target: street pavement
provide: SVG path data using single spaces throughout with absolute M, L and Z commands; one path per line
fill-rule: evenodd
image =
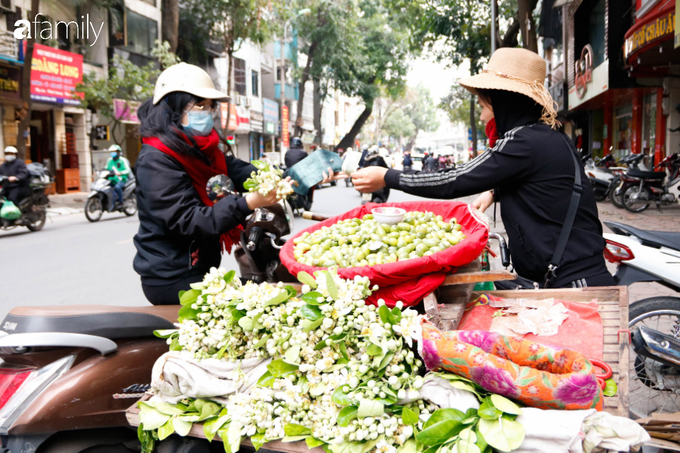
M 132 306 L 147 305 L 137 276 L 132 267 L 135 250 L 132 239 L 138 228 L 138 218 L 106 213 L 98 223 L 88 223 L 82 211 L 87 193 L 51 196 L 51 207 L 48 220 L 42 231 L 33 233 L 24 228 L 0 233 L 0 320 L 13 306 L 67 305 L 92 304 Z M 618 209 L 607 203 L 600 203 L 600 219 L 618 221 L 645 229 L 669 231 L 679 231 L 680 206 L 666 208 L 661 212 L 651 209 L 638 215 Z M 340 181 L 336 187 L 326 187 L 315 193 L 313 211 L 328 216 L 341 214 L 360 205 L 361 197 L 353 188 Z M 653 296 L 674 295 L 673 291 L 654 283 L 637 283 L 631 287 L 631 301 Z M 389 201 L 407 201 L 424 199 L 392 190 Z M 228 269 L 238 269 L 232 255 L 224 255 L 221 265 Z M 310 226 L 314 222 L 295 217 L 295 232 Z M 504 232 L 499 213 L 498 223 L 491 230 Z M 486 213 L 489 217 L 493 217 L 493 206 Z M 470 202 L 474 196 L 460 200 Z

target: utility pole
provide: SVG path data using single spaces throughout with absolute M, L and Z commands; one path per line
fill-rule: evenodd
M 283 38 L 281 42 L 281 52 L 280 79 L 281 95 L 280 93 L 281 107 L 281 139 L 280 144 L 281 158 L 281 162 L 284 162 L 286 150 L 283 139 L 284 135 L 284 129 L 283 131 L 284 123 L 283 118 L 286 93 L 285 94 L 286 84 L 286 77 L 285 48 L 287 37 L 287 29 L 290 18 L 284 23 L 283 32 Z
M 491 54 L 495 53 L 497 43 L 496 38 L 497 30 L 496 32 L 497 24 L 497 0 L 491 0 Z

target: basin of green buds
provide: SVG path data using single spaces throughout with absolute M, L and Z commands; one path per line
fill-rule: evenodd
M 392 225 L 377 222 L 370 213 L 361 218 L 342 220 L 328 227 L 324 227 L 311 233 L 306 232 L 294 239 L 294 257 L 296 261 L 313 267 L 342 267 L 369 266 L 406 260 L 430 255 L 454 246 L 466 237 L 461 230 L 461 226 L 454 218 L 447 222 L 442 217 L 431 212 L 413 212 L 407 212 L 402 222 Z
M 250 177 L 244 184 L 244 188 L 250 192 L 258 192 L 266 197 L 272 190 L 276 191 L 278 198 L 284 199 L 293 193 L 293 188 L 291 183 L 282 178 L 283 171 L 275 166 L 257 160 L 251 162 L 259 170 L 256 172 L 252 172 Z
M 365 276 L 342 280 L 334 271 L 317 271 L 314 276 L 304 273 L 297 275 L 303 284 L 301 296 L 290 286 L 251 283 L 241 284 L 232 272 L 212 269 L 202 282 L 192 285 L 192 290 L 181 293 L 178 330 L 156 333 L 167 339 L 171 350 L 183 351 L 194 359 L 216 359 L 234 362 L 249 358 L 271 358 L 266 371 L 249 391 L 229 395 L 227 404 L 221 405 L 205 400 L 188 398 L 175 405 L 156 401 L 140 402 L 140 437 L 147 451 L 151 451 L 154 440 L 164 438 L 175 432 L 186 436 L 193 423 L 202 423 L 205 436 L 210 439 L 219 434 L 227 451 L 236 452 L 243 438 L 248 437 L 258 447 L 271 440 L 281 439 L 287 441 L 306 440 L 308 447 L 323 446 L 330 452 L 383 453 L 416 452 L 415 431 L 422 428 L 424 421 L 417 415 L 433 413 L 437 406 L 421 401 L 399 404 L 400 400 L 418 400 L 423 381 L 423 363 L 410 348 L 421 335 L 421 317 L 413 309 L 403 309 L 401 303 L 391 310 L 382 302 L 377 306 L 365 304 L 365 299 L 376 289 Z

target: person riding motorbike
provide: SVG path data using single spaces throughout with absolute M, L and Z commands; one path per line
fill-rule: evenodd
M 290 147 L 286 153 L 284 160 L 286 168 L 290 168 L 307 157 L 308 153 L 303 149 L 303 145 L 301 139 L 298 137 L 293 137 L 290 142 Z
M 543 85 L 546 63 L 539 55 L 525 49 L 501 48 L 492 55 L 487 68 L 482 73 L 461 81 L 461 85 L 475 94 L 481 91 L 491 102 L 500 139 L 495 145 L 470 162 L 454 170 L 450 169 L 433 174 L 407 173 L 379 168 L 366 168 L 352 174 L 356 188 L 366 194 L 387 186 L 424 197 L 451 199 L 494 189 L 494 198 L 500 200 L 501 216 L 509 239 L 510 252 L 515 270 L 524 280 L 550 287 L 610 286 L 615 283 L 602 258 L 605 243 L 594 197 L 588 180 L 566 136 L 555 130 L 558 126 L 553 100 Z M 553 263 L 562 233 L 572 199 L 578 200 L 561 258 Z M 579 178 L 581 187 L 575 187 Z
M 369 146 L 368 144 L 364 144 L 362 147 L 362 153 L 361 158 L 359 162 L 359 168 L 361 168 L 364 166 L 366 157 L 368 155 L 369 151 Z
M 144 294 L 152 304 L 178 304 L 178 291 L 189 289 L 190 284 L 202 280 L 211 267 L 219 267 L 223 250 L 229 252 L 239 241 L 243 222 L 256 208 L 274 204 L 278 200 L 276 191 L 271 191 L 266 197 L 257 192 L 241 194 L 229 194 L 218 200 L 210 200 L 206 190 L 208 180 L 218 175 L 225 175 L 230 178 L 238 192 L 244 192 L 243 184 L 256 169 L 253 165 L 223 153 L 219 146 L 221 139 L 214 127 L 214 117 L 219 101 L 228 101 L 229 97 L 217 90 L 207 72 L 194 65 L 181 63 L 165 69 L 158 78 L 152 99 L 145 101 L 138 110 L 143 145 L 136 164 L 137 190 L 140 226 L 134 240 L 137 253 L 134 259 L 134 269 L 140 276 Z
M 0 175 L 8 176 L 8 183 L 4 184 L 2 196 L 6 198 L 18 206 L 19 202 L 30 195 L 29 182 L 30 176 L 28 170 L 24 161 L 17 158 L 18 150 L 13 146 L 9 146 L 4 149 L 5 157 L 5 162 L 0 167 Z
M 109 147 L 110 155 L 106 165 L 106 170 L 111 171 L 115 174 L 109 178 L 113 186 L 116 198 L 116 205 L 119 205 L 123 203 L 123 189 L 130 175 L 130 169 L 127 160 L 121 157 L 121 146 L 114 144 Z

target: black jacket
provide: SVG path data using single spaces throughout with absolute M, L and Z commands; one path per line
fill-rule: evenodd
M 192 184 L 191 180 L 179 162 L 161 151 L 145 144 L 142 148 L 135 167 L 137 180 L 136 190 L 140 224 L 138 232 L 134 239 L 137 253 L 134 259 L 134 269 L 142 277 L 142 283 L 151 286 L 158 286 L 193 275 L 202 277 L 212 267 L 219 267 L 221 260 L 220 235 L 242 224 L 250 213 L 244 198 L 235 195 L 227 196 L 211 207 L 205 206 Z M 256 167 L 228 155 L 226 161 L 229 176 L 239 192 L 244 192 L 243 185 Z M 198 261 L 192 265 L 198 251 Z
M 301 161 L 307 157 L 308 157 L 308 153 L 300 148 L 290 148 L 285 155 L 284 161 L 287 169 L 290 169 L 294 165 Z
M 403 165 L 404 167 L 409 166 L 407 167 L 412 167 L 413 163 L 412 159 L 410 155 L 405 155 L 403 158 Z
M 19 181 L 5 183 L 4 188 L 9 189 L 19 187 L 27 187 L 29 184 L 30 175 L 28 170 L 24 161 L 20 159 L 16 159 L 12 162 L 6 161 L 0 166 L 0 175 L 17 177 Z
M 493 148 L 486 151 L 473 160 L 457 168 L 433 173 L 404 173 L 389 169 L 385 178 L 387 186 L 417 195 L 433 198 L 448 199 L 471 195 L 495 188 L 495 198 L 501 201 L 501 214 L 509 240 L 509 245 L 514 267 L 520 276 L 542 283 L 557 242 L 572 194 L 574 181 L 574 162 L 569 148 L 560 134 L 544 124 L 521 125 L 506 132 Z M 579 165 L 583 188 L 579 207 L 557 277 L 550 285 L 555 287 L 562 286 L 580 278 L 592 277 L 606 271 L 603 253 L 605 243 L 592 190 L 583 168 Z

